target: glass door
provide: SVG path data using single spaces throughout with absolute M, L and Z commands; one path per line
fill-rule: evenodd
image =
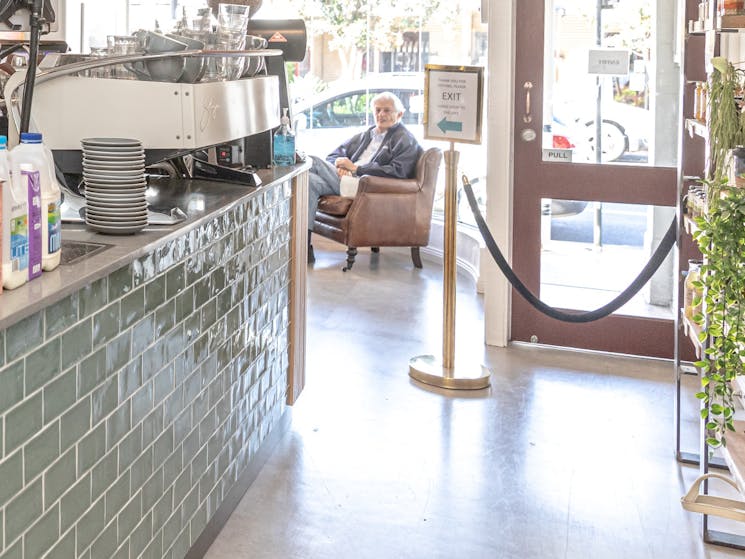
M 524 0 L 517 4 L 517 46 L 515 107 L 514 268 L 534 293 L 551 306 L 569 310 L 592 310 L 610 301 L 624 289 L 641 270 L 667 230 L 675 214 L 679 71 L 676 62 L 676 0 Z M 641 355 L 673 357 L 673 270 L 671 257 L 633 300 L 609 317 L 587 324 L 568 324 L 543 316 L 515 293 L 513 297 L 511 338 L 517 340 Z M 535 47 L 536 36 L 543 36 L 543 49 Z

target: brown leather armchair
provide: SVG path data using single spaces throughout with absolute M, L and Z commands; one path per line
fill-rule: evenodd
M 436 147 L 424 152 L 417 163 L 416 176 L 412 179 L 394 179 L 363 175 L 360 179 L 357 193 L 354 198 L 333 195 L 320 197 L 312 229 L 315 233 L 343 244 L 347 246 L 347 264 L 342 271 L 351 270 L 359 247 L 372 247 L 373 252 L 384 246 L 410 246 L 414 267 L 422 268 L 419 247 L 428 245 L 436 180 L 442 158 L 442 151 Z

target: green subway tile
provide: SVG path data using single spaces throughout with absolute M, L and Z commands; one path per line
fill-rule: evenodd
M 75 293 L 66 297 L 60 301 L 49 306 L 45 310 L 46 340 L 50 338 L 76 323 L 78 319 L 78 294 Z
M 200 307 L 209 300 L 210 296 L 210 282 L 209 277 L 202 277 L 201 279 L 195 282 L 193 286 L 194 294 L 194 309 L 198 309 Z
M 174 390 L 174 369 L 172 366 L 163 369 L 163 370 L 154 376 L 153 383 L 153 390 L 154 404 L 156 405 L 162 401 L 168 394 Z
M 93 346 L 96 347 L 113 339 L 119 333 L 120 311 L 120 306 L 118 301 L 109 305 L 93 316 Z
M 38 312 L 30 316 L 11 326 L 5 330 L 6 356 L 6 361 L 11 362 L 28 352 L 39 347 L 42 343 L 44 334 L 43 327 L 43 312 Z
M 23 486 L 23 466 L 22 451 L 19 450 L 0 464 L 0 480 L 3 480 L 0 484 L 0 508 L 9 501 L 11 497 L 17 494 Z
M 48 555 L 49 559 L 64 558 L 70 558 L 75 557 L 75 530 L 70 530 L 51 548 Z
M 182 446 L 177 446 L 175 451 L 166 459 L 163 466 L 164 478 L 164 484 L 168 486 L 174 483 L 179 476 L 184 471 L 183 464 L 183 459 Z M 181 501 L 174 501 L 175 504 Z M 175 442 L 178 445 L 178 441 Z
M 80 319 L 84 318 L 98 311 L 106 305 L 108 301 L 107 284 L 107 278 L 101 278 L 88 285 L 79 291 L 79 315 Z
M 91 402 L 90 397 L 86 397 L 75 405 L 72 409 L 62 415 L 61 420 L 61 451 L 63 452 L 72 445 L 78 442 L 88 431 L 91 425 Z
M 56 461 L 44 474 L 44 486 L 45 510 L 63 494 L 76 481 L 76 452 L 74 448 L 71 448 Z
M 190 546 L 189 537 L 189 527 L 188 522 L 178 535 L 172 546 L 171 550 L 171 557 L 184 557 L 188 551 Z
M 47 423 L 56 418 L 75 403 L 77 396 L 77 376 L 75 368 L 71 368 L 50 383 L 43 391 L 44 398 L 44 422 Z
M 175 319 L 176 323 L 180 323 L 193 312 L 193 288 L 189 286 L 189 288 L 180 293 L 175 299 Z
M 77 534 L 77 554 L 80 555 L 94 540 L 101 532 L 104 527 L 104 499 L 103 497 L 96 501 L 93 505 L 80 519 L 76 526 Z M 65 511 L 63 502 L 62 512 L 63 524 L 65 517 Z
M 145 549 L 140 558 L 141 559 L 163 559 L 162 538 L 162 532 L 160 531 L 155 534 L 152 540 Z
M 135 356 L 143 353 L 154 341 L 154 327 L 155 321 L 154 314 L 150 314 L 132 327 L 132 355 Z
M 24 361 L 21 360 L 0 370 L 0 413 L 15 405 L 23 399 L 24 389 Z
M 107 448 L 109 450 L 113 448 L 131 428 L 131 400 L 127 400 L 113 412 L 106 422 Z
M 207 524 L 207 508 L 206 503 L 203 503 L 198 509 L 190 521 L 190 531 L 192 535 L 192 539 L 196 539 L 204 530 Z
M 55 421 L 25 445 L 23 449 L 24 453 L 25 476 L 26 484 L 53 463 L 59 457 L 60 421 Z
M 0 369 L 5 363 L 5 332 L 4 330 L 0 330 Z
M 42 481 L 39 479 L 33 483 L 25 487 L 25 489 L 6 505 L 5 514 L 5 533 L 6 541 L 12 541 L 17 537 L 37 518 L 43 513 L 42 490 Z
M 106 367 L 108 375 L 124 367 L 130 359 L 131 344 L 130 331 L 126 331 L 110 342 L 106 347 Z
M 118 449 L 114 449 L 106 454 L 94 467 L 91 471 L 91 495 L 93 500 L 104 494 L 107 489 L 114 483 L 118 476 Z
M 132 290 L 132 274 L 129 264 L 112 273 L 108 277 L 108 301 L 113 301 L 121 297 Z
M 61 365 L 63 370 L 79 361 L 83 357 L 90 353 L 92 348 L 92 323 L 90 319 L 86 319 L 63 334 L 61 338 Z
M 199 253 L 186 260 L 185 264 L 186 280 L 186 285 L 191 285 L 203 277 L 204 265 L 204 253 Z
M 142 452 L 142 426 L 138 425 L 122 439 L 119 448 L 119 469 L 120 473 L 129 467 Z
M 40 430 L 43 424 L 42 393 L 37 393 L 36 395 L 24 401 L 14 409 L 7 413 L 5 421 L 5 454 L 11 453 L 16 448 L 27 441 L 32 435 Z
M 52 341 L 45 344 L 30 354 L 26 358 L 26 394 L 30 394 L 35 390 L 42 387 L 60 372 L 60 339 L 55 337 Z
M 90 392 L 102 382 L 106 377 L 106 348 L 102 347 L 92 354 L 80 362 L 78 369 L 78 378 L 79 396 L 84 396 Z
M 60 502 L 61 522 L 60 524 L 62 533 L 73 525 L 89 507 L 91 503 L 91 474 L 86 474 L 63 495 Z M 100 505 L 101 509 L 100 514 L 102 520 L 103 514 L 103 500 L 102 499 Z
M 143 357 L 143 382 L 151 378 L 166 365 L 165 343 L 163 339 L 156 339 L 156 343 L 144 352 Z
M 171 300 L 157 309 L 155 313 L 155 338 L 160 338 L 174 326 L 175 322 L 175 301 Z
M 143 421 L 143 447 L 147 447 L 151 443 L 161 434 L 163 423 L 163 414 L 162 407 L 157 406 L 151 413 L 147 415 Z
M 214 296 L 221 292 L 226 286 L 226 282 L 225 271 L 224 267 L 217 267 L 212 273 L 210 278 L 210 282 L 211 296 Z
M 23 559 L 23 540 L 19 539 L 11 546 L 7 549 L 0 555 L 0 559 Z
M 172 452 L 174 447 L 173 432 L 173 427 L 171 426 L 164 430 L 154 443 L 154 455 L 153 459 L 155 464 L 162 464 Z
M 173 361 L 186 345 L 186 341 L 183 326 L 179 325 L 166 335 L 164 343 L 165 359 L 167 363 Z
M 132 424 L 135 425 L 141 422 L 153 408 L 153 383 L 148 383 L 135 393 L 132 399 Z
M 163 543 L 164 549 L 170 549 L 177 537 L 181 529 L 181 517 L 177 507 L 176 510 L 166 521 L 163 527 Z M 171 552 L 165 554 L 168 557 L 172 557 Z
M 97 538 L 93 541 L 91 548 L 91 559 L 112 559 L 117 546 L 117 527 L 116 522 L 111 522 Z
M 159 468 L 143 485 L 142 500 L 142 511 L 148 511 L 154 507 L 164 498 L 168 498 L 167 506 L 170 507 L 170 500 L 171 493 L 170 489 L 164 497 L 164 490 L 163 469 Z M 156 531 L 163 525 L 159 522 L 153 526 Z M 169 507 L 168 511 L 163 511 L 166 517 L 172 512 Z M 153 512 L 154 516 L 158 512 L 154 508 Z
M 144 301 L 145 291 L 144 287 L 139 287 L 131 293 L 122 298 L 121 303 L 121 321 L 120 328 L 123 329 L 127 328 L 139 320 L 144 316 Z
M 92 392 L 91 397 L 92 424 L 96 424 L 116 408 L 118 401 L 118 386 L 117 377 L 115 376 L 105 381 L 101 386 Z
M 202 307 L 201 312 L 202 319 L 201 324 L 201 330 L 206 331 L 216 322 L 217 318 L 217 312 L 216 299 L 211 299 Z
M 152 526 L 152 515 L 148 512 L 140 521 L 134 529 L 129 540 L 131 557 L 139 558 L 145 547 L 152 538 L 153 533 Z
M 24 559 L 38 559 L 47 552 L 52 545 L 56 542 L 59 536 L 59 506 L 55 505 L 52 509 L 46 512 L 28 531 L 24 536 Z
M 186 276 L 185 264 L 182 263 L 174 267 L 166 273 L 166 298 L 171 299 L 184 289 Z
M 131 482 L 133 490 L 138 487 L 142 487 L 146 481 L 153 473 L 152 447 L 145 448 L 145 449 L 137 459 L 133 462 L 131 470 Z
M 165 276 L 162 275 L 155 278 L 150 282 L 145 285 L 145 306 L 146 312 L 151 312 L 165 301 Z
M 129 472 L 125 472 L 105 493 L 105 501 L 106 505 L 105 514 L 105 521 L 108 522 L 114 518 L 129 499 L 130 495 L 130 476 Z
M 103 457 L 106 451 L 106 426 L 102 423 L 82 439 L 78 445 L 78 475 L 81 475 L 94 465 L 99 460 Z
M 117 519 L 118 531 L 118 542 L 120 543 L 131 534 L 140 521 L 141 519 L 141 492 L 137 492 L 135 496 L 123 507 Z
M 125 540 L 120 546 L 114 553 L 109 559 L 130 559 L 130 542 Z
M 128 398 L 137 390 L 142 386 L 142 358 L 138 356 L 121 370 L 119 374 L 119 401 L 122 402 Z

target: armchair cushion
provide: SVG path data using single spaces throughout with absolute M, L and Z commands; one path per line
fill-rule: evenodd
M 327 195 L 320 198 L 318 204 L 318 211 L 335 216 L 345 216 L 348 212 L 355 198 L 333 195 Z

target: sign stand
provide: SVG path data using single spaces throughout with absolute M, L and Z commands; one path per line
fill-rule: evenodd
M 444 154 L 446 166 L 444 245 L 443 269 L 443 356 L 441 362 L 433 355 L 422 355 L 411 358 L 409 364 L 409 374 L 411 378 L 423 383 L 449 389 L 475 390 L 489 387 L 490 371 L 485 366 L 456 364 L 455 355 L 456 259 L 457 211 L 457 173 L 459 154 L 455 149 L 453 135 L 458 135 L 461 142 L 480 143 L 481 102 L 481 89 L 483 81 L 483 72 L 481 68 L 426 66 L 427 75 L 425 91 L 425 138 L 448 139 L 451 147 Z M 470 80 L 464 73 L 476 74 L 476 80 Z M 431 72 L 435 72 L 433 88 L 431 86 Z M 432 103 L 429 95 L 435 91 Z

